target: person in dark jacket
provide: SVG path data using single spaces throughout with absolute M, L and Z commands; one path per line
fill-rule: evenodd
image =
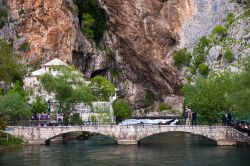
M 192 112 L 192 125 L 196 125 L 198 123 L 196 121 L 197 117 L 197 113 L 196 112 Z
M 227 126 L 231 126 L 232 116 L 230 112 L 228 112 L 227 115 Z

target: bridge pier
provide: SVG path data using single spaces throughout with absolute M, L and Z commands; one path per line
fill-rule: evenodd
M 235 146 L 237 144 L 235 139 L 224 139 L 222 140 L 217 140 L 217 145 L 224 146 Z
M 137 145 L 138 143 L 138 141 L 136 140 L 117 140 L 117 144 L 120 145 Z

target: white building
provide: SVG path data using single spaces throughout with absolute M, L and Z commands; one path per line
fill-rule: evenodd
M 52 103 L 50 108 L 52 112 L 57 112 L 58 108 L 58 104 L 52 104 L 57 102 L 55 100 L 53 94 L 48 94 L 41 86 L 39 81 L 40 77 L 46 73 L 50 73 L 55 76 L 59 73 L 56 69 L 56 67 L 61 67 L 65 66 L 67 67 L 68 65 L 59 59 L 56 58 L 49 62 L 43 65 L 42 68 L 32 72 L 24 79 L 24 89 L 31 92 L 30 102 L 31 104 L 34 100 L 36 96 L 38 96 L 42 97 L 45 101 L 49 101 Z M 110 122 L 114 122 L 113 114 L 112 103 L 115 100 L 116 96 L 114 97 L 110 97 L 110 102 L 94 102 L 92 103 L 93 107 L 93 111 L 89 106 L 85 106 L 83 103 L 79 103 L 76 107 L 76 109 L 83 121 L 91 121 L 91 118 L 96 117 L 97 122 L 105 121 L 106 122 L 108 117 L 107 116 L 107 112 L 110 116 Z M 83 79 L 83 81 L 87 81 L 85 80 Z

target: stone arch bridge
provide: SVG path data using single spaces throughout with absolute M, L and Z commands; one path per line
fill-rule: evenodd
M 185 132 L 203 136 L 208 138 L 217 142 L 217 145 L 236 145 L 237 139 L 241 137 L 241 134 L 236 130 L 230 127 L 220 126 L 183 126 L 153 125 L 85 125 L 81 126 L 76 126 L 46 127 L 28 127 L 14 126 L 10 126 L 6 128 L 5 133 L 7 133 L 20 138 L 29 144 L 45 144 L 45 142 L 59 135 L 71 132 L 75 132 L 84 131 L 98 133 L 112 138 L 117 141 L 118 144 L 128 145 L 132 144 L 136 144 L 142 139 L 149 136 L 161 133 L 168 132 Z

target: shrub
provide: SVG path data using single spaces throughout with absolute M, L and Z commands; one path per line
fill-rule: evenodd
M 165 103 L 161 103 L 159 109 L 161 110 L 159 111 L 167 110 L 171 110 L 172 108 L 169 104 Z
M 1 8 L 0 11 L 0 18 L 6 18 L 8 15 L 8 10 L 4 8 Z
M 86 13 L 84 13 L 82 19 L 83 19 L 82 30 L 85 35 L 90 39 L 93 39 L 94 37 L 94 32 L 92 28 L 94 27 L 95 20 L 93 18 L 90 14 Z
M 29 50 L 29 43 L 26 41 L 22 43 L 19 48 L 19 51 L 24 52 L 30 51 Z
M 204 37 L 201 37 L 197 46 L 195 49 L 195 51 L 196 53 L 205 54 L 205 48 L 208 47 L 211 42 L 207 37 L 203 36 Z
M 100 7 L 99 8 L 98 1 L 96 0 L 74 0 L 76 6 L 77 4 L 79 11 L 79 18 L 83 33 L 88 35 L 87 37 L 91 38 L 92 39 L 98 44 L 99 42 L 102 38 L 103 34 L 106 29 L 106 17 L 105 10 Z M 83 15 L 87 15 L 86 14 L 90 15 L 93 20 L 94 20 L 92 25 L 86 28 L 88 29 L 84 30 L 85 26 L 83 25 L 86 24 L 86 20 L 84 20 Z
M 184 49 L 182 49 L 176 52 L 174 56 L 173 57 L 174 63 L 177 67 L 181 67 L 183 65 L 188 66 L 190 63 L 192 57 L 191 56 L 187 51 L 185 47 Z
M 226 47 L 224 54 L 223 53 L 223 58 L 229 63 L 231 63 L 234 59 L 234 55 L 231 49 L 227 48 Z
M 148 12 L 146 11 L 147 12 L 142 12 L 141 17 L 142 20 L 146 19 L 147 15 L 148 17 Z
M 133 111 L 128 102 L 126 99 L 119 99 L 115 101 L 115 103 L 114 101 L 112 105 L 114 112 L 115 117 L 116 115 L 116 119 L 117 123 L 118 123 L 122 121 L 131 117 L 132 117 L 132 113 Z
M 229 13 L 226 19 L 227 24 L 226 22 L 227 27 L 231 26 L 235 21 L 235 17 L 234 13 Z
M 219 25 L 217 26 L 213 29 L 213 34 L 217 35 L 218 36 L 222 39 L 227 36 L 228 30 L 225 26 Z
M 25 14 L 25 12 L 23 8 L 19 10 L 19 16 L 21 16 Z
M 196 68 L 201 64 L 205 62 L 205 58 L 204 55 L 199 54 L 199 56 L 198 54 L 194 60 L 194 64 L 196 67 Z
M 147 92 L 144 98 L 143 105 L 144 108 L 150 107 L 153 103 L 153 97 L 151 93 Z
M 207 64 L 203 63 L 199 65 L 198 69 L 200 74 L 204 76 L 207 76 L 209 73 L 209 68 Z
M 78 17 L 79 13 L 79 9 L 77 5 L 75 3 L 73 6 L 73 12 L 74 16 Z
M 7 20 L 8 13 L 7 9 L 3 8 L 1 8 L 0 11 L 0 29 L 3 28 Z

